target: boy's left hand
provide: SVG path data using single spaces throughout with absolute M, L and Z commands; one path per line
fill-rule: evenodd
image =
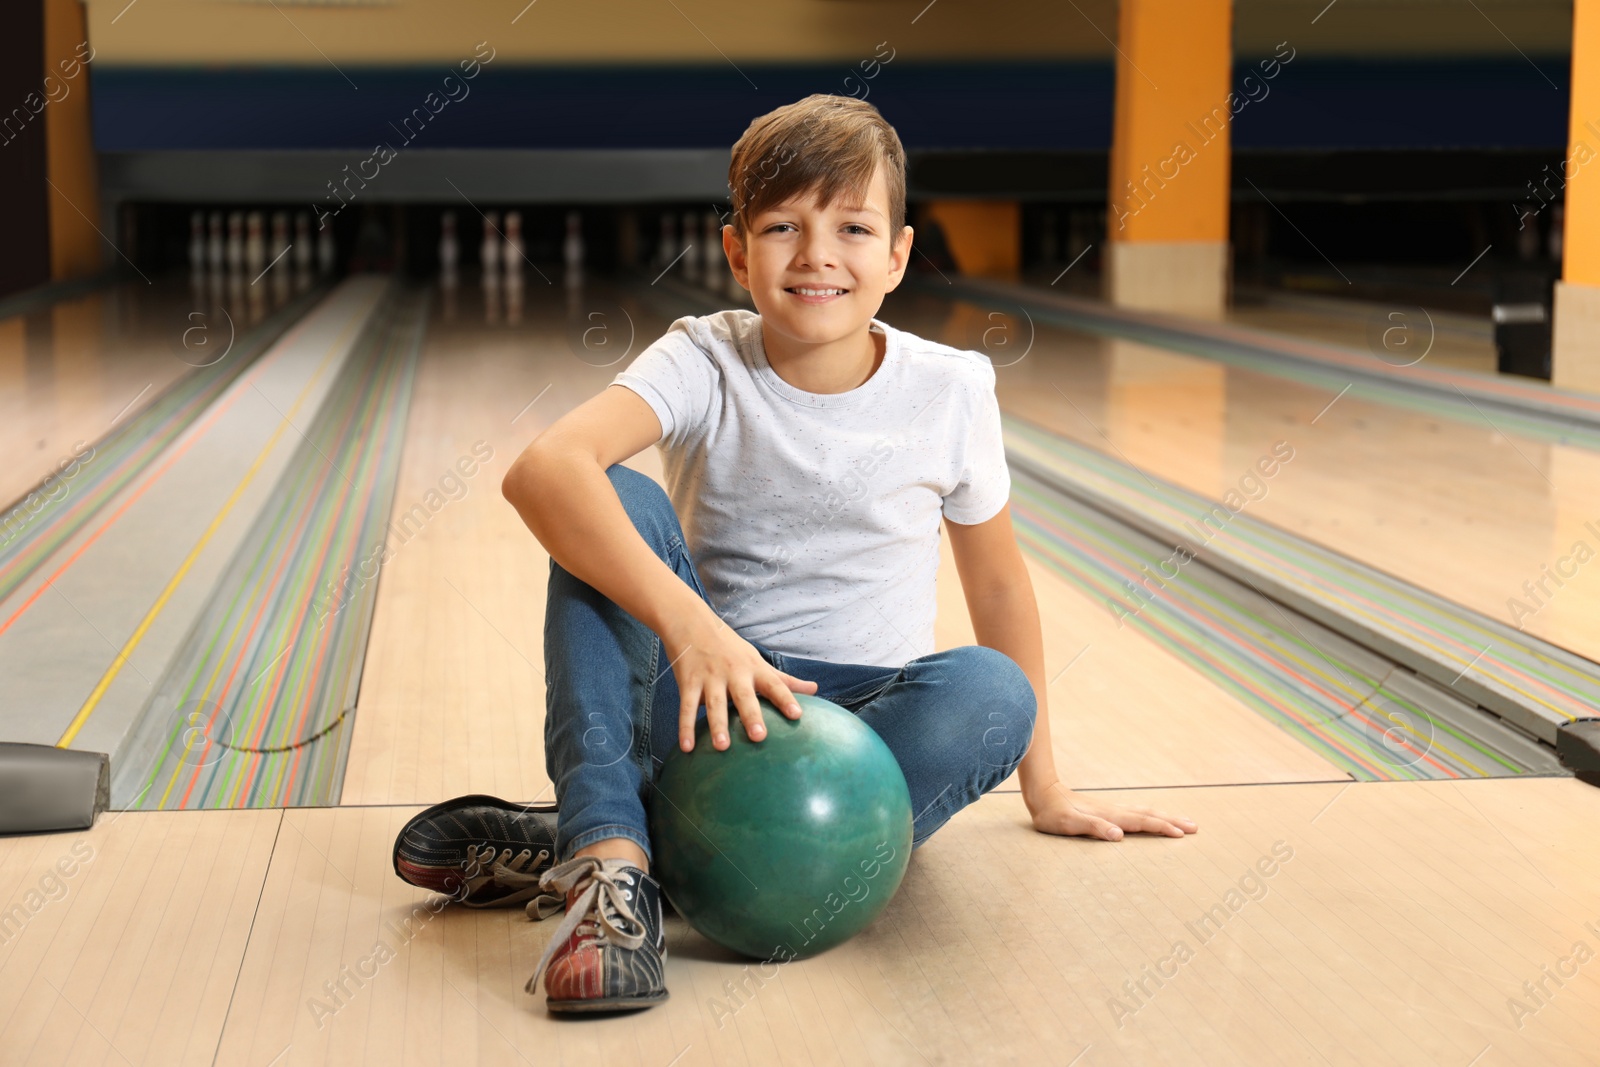
M 1125 832 L 1146 832 L 1178 838 L 1198 831 L 1198 824 L 1187 818 L 1168 814 L 1145 806 L 1125 805 L 1085 794 L 1075 793 L 1058 783 L 1047 790 L 1041 800 L 1029 803 L 1034 828 L 1041 833 L 1069 836 L 1082 835 L 1113 841 L 1120 840 Z

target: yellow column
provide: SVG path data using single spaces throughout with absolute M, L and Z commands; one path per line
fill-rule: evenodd
M 99 202 L 96 161 L 91 137 L 88 58 L 92 53 L 88 44 L 85 11 L 82 0 L 45 0 L 45 88 L 51 102 L 45 108 L 48 177 L 54 188 L 47 186 L 52 280 L 60 280 L 96 273 L 103 265 L 98 226 Z
M 1569 126 L 1569 150 L 1564 165 L 1565 193 L 1565 221 L 1563 239 L 1563 278 L 1555 284 L 1552 384 L 1562 387 L 1600 393 L 1600 0 L 1575 0 Z
M 1105 283 L 1107 299 L 1120 305 L 1219 317 L 1225 305 L 1229 268 L 1228 239 L 1231 121 L 1237 109 L 1231 106 L 1231 0 L 1120 0 L 1113 136 L 1110 162 Z

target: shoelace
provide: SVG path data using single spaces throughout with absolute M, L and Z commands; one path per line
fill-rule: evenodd
M 648 932 L 624 893 L 631 895 L 618 884 L 612 871 L 605 868 L 600 859 L 592 856 L 579 856 L 546 871 L 540 881 L 541 888 L 553 889 L 555 894 L 543 894 L 529 903 L 526 909 L 530 917 L 541 920 L 550 916 L 564 903 L 567 892 L 586 878 L 588 883 L 569 909 L 566 918 L 548 942 L 547 947 L 525 989 L 530 993 L 536 993 L 538 980 L 555 953 L 582 924 L 590 924 L 599 940 L 630 950 L 640 948 Z M 629 925 L 639 932 L 631 933 L 618 923 Z
M 551 856 L 548 849 L 540 849 L 536 854 L 529 848 L 514 855 L 509 847 L 498 852 L 490 845 L 481 846 L 469 845 L 463 867 L 468 871 L 476 870 L 482 873 L 466 878 L 469 889 L 474 891 L 487 882 L 512 890 L 507 896 L 498 900 L 499 904 L 521 903 L 538 894 L 540 875 L 530 872 Z

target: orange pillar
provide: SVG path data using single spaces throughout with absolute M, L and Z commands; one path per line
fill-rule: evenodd
M 1230 91 L 1231 70 L 1232 0 L 1121 0 L 1118 29 L 1113 136 L 1110 161 L 1105 282 L 1107 299 L 1116 304 L 1215 316 L 1225 307 L 1229 266 L 1228 239 L 1231 122 L 1236 110 Z
M 1568 154 L 1564 163 L 1565 217 L 1563 236 L 1563 278 L 1556 283 L 1552 364 L 1552 383 L 1557 386 L 1600 393 L 1600 0 L 1575 0 L 1572 45 L 1572 64 Z
M 85 6 L 80 0 L 44 0 L 45 91 L 50 102 L 44 109 L 47 161 L 51 279 L 61 280 L 95 273 L 103 267 L 101 240 L 98 232 L 99 198 L 96 161 L 91 136 L 88 58 L 92 53 L 88 41 Z
M 961 273 L 965 275 L 1016 279 L 1020 272 L 1021 248 L 1020 205 L 1015 201 L 948 200 L 931 202 L 926 205 L 927 214 L 938 223 L 944 235 L 946 244 Z

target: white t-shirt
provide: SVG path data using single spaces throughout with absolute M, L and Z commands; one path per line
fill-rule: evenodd
M 782 380 L 766 360 L 759 314 L 736 309 L 678 320 L 614 379 L 648 402 L 662 425 L 661 449 L 668 492 L 702 582 L 718 615 L 742 636 L 781 653 L 831 662 L 897 666 L 933 651 L 941 515 L 958 524 L 977 524 L 996 515 L 1010 492 L 992 365 L 986 356 L 933 342 L 873 319 L 870 327 L 886 337 L 884 361 L 863 385 L 838 395 L 805 392 Z

